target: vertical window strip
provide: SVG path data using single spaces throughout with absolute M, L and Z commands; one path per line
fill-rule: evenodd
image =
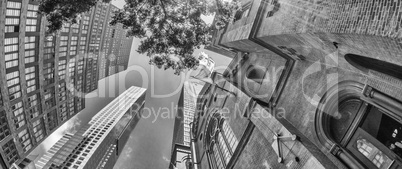
M 16 103 L 16 104 L 12 106 L 12 109 L 14 117 L 15 124 L 17 129 L 25 125 L 26 124 L 25 117 L 23 112 L 24 112 L 22 105 L 22 102 L 20 102 Z
M 214 145 L 213 148 L 213 152 L 216 163 L 216 165 L 217 169 L 222 169 L 224 168 L 222 160 L 216 145 Z
M 8 1 L 7 3 L 6 10 L 5 30 L 6 33 L 15 32 L 19 32 L 19 24 L 20 20 L 19 17 L 21 13 L 20 8 L 21 10 L 21 3 L 19 2 Z
M 5 53 L 18 52 L 18 44 L 19 42 L 17 37 L 13 38 L 6 38 L 4 41 L 4 45 Z
M 24 152 L 26 152 L 32 148 L 31 139 L 30 141 L 30 136 L 27 129 L 22 130 L 19 134 L 18 133 L 20 144 L 21 142 Z
M 231 157 L 230 152 L 229 154 L 229 150 L 226 143 L 223 138 L 221 133 L 219 133 L 218 136 L 218 144 L 220 148 L 223 155 L 223 158 L 226 164 L 228 163 Z
M 238 144 L 238 141 L 233 131 L 226 121 L 224 121 L 223 124 L 223 133 L 225 137 L 226 139 L 227 137 L 227 140 L 232 152 L 234 152 Z

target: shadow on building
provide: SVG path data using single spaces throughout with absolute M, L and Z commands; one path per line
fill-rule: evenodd
M 197 107 L 193 129 L 194 152 L 196 157 L 193 161 L 196 168 L 381 168 L 402 168 L 402 162 L 402 113 L 402 52 L 400 20 L 401 13 L 400 2 L 383 1 L 379 2 L 342 0 L 338 1 L 242 0 L 244 10 L 238 14 L 234 21 L 216 35 L 212 45 L 237 53 L 223 75 L 214 74 L 214 79 L 217 85 L 235 93 L 231 94 L 213 85 L 205 85 L 197 101 Z

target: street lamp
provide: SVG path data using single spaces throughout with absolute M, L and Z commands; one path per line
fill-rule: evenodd
M 204 82 L 215 86 L 222 90 L 232 94 L 235 96 L 237 96 L 235 92 L 231 91 L 228 90 L 220 86 L 215 83 L 214 83 L 212 79 L 208 77 L 207 80 L 201 79 L 194 76 L 189 76 L 193 78 Z M 211 81 L 208 81 L 209 80 Z

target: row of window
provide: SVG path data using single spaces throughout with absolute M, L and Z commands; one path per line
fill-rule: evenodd
M 34 136 L 36 141 L 37 142 L 41 141 L 44 137 L 43 129 L 42 124 L 40 119 L 36 120 L 36 121 L 32 123 L 33 127 Z
M 222 115 L 218 113 L 214 113 L 210 118 L 207 125 L 207 130 L 205 131 L 206 135 L 206 143 L 208 147 L 210 156 L 213 161 L 214 161 L 213 165 L 218 169 L 222 169 L 226 167 L 234 152 L 238 144 L 238 140 L 234 134 L 231 128 L 224 118 L 221 117 Z
M 37 117 L 41 114 L 40 105 L 40 101 L 38 97 L 38 94 L 34 94 L 36 95 L 33 95 L 29 97 L 28 98 L 28 111 L 30 115 L 30 118 L 33 119 Z
M 15 72 L 8 73 L 6 76 L 8 91 L 9 89 L 9 94 L 10 100 L 13 100 L 18 98 L 21 97 L 21 92 L 19 75 L 19 71 L 15 71 Z
M 5 138 L 11 134 L 10 129 L 8 123 L 7 116 L 6 118 L 6 113 L 5 111 L 1 111 L 0 114 L 0 141 L 1 141 Z
M 31 141 L 30 136 L 27 129 L 22 130 L 20 133 L 18 133 L 19 140 L 23 148 L 23 151 L 26 152 L 32 148 L 32 144 Z
M 25 76 L 27 83 L 27 93 L 30 93 L 36 90 L 37 89 L 37 85 L 38 81 L 37 83 L 36 72 L 37 72 L 36 67 L 30 67 L 25 69 L 25 74 L 26 72 Z
M 20 2 L 16 2 L 8 1 L 7 4 L 6 14 L 5 31 L 6 33 L 11 32 L 19 32 L 20 27 L 19 25 L 20 21 L 21 9 L 21 4 Z M 36 5 L 28 4 L 27 18 L 26 21 L 26 32 L 33 32 L 37 31 L 37 17 L 38 5 Z
M 20 2 L 15 2 L 9 1 L 7 2 L 6 11 L 5 29 L 5 31 L 6 33 L 11 32 L 19 32 L 19 24 L 20 20 L 19 18 L 20 14 L 21 4 Z
M 26 123 L 25 116 L 23 112 L 24 112 L 24 107 L 23 109 L 22 101 L 21 101 L 17 103 L 12 106 L 11 109 L 13 113 L 14 117 L 14 122 L 17 129 L 25 125 Z
M 20 158 L 18 154 L 18 152 L 13 139 L 10 140 L 2 146 L 2 149 L 4 153 L 5 151 L 6 160 L 7 160 L 9 164 L 11 164 L 18 160 Z

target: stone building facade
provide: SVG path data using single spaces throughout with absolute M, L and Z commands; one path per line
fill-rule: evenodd
M 402 8 L 401 1 L 366 1 L 338 0 L 334 1 L 324 0 L 311 1 L 297 0 L 243 0 L 244 11 L 216 37 L 220 37 L 215 45 L 236 50 L 237 54 L 223 75 L 215 75 L 216 85 L 206 85 L 198 98 L 196 118 L 194 124 L 193 131 L 196 153 L 194 164 L 199 168 L 388 168 L 401 168 L 402 150 L 400 133 L 402 129 L 402 47 L 402 31 L 401 27 Z M 228 93 L 220 88 L 234 92 Z

